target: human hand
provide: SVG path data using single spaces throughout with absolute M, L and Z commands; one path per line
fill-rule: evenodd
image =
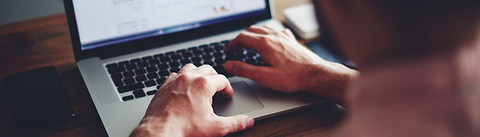
M 220 92 L 225 97 L 230 99 L 233 95 L 233 90 L 229 82 L 225 76 L 217 74 L 215 70 L 210 66 L 205 65 L 198 68 L 191 64 L 187 64 L 178 73 L 171 73 L 150 103 L 144 118 L 141 121 L 138 127 L 132 132 L 131 136 L 223 136 L 227 134 L 244 130 L 253 126 L 254 121 L 251 117 L 244 115 L 239 115 L 228 117 L 220 117 L 215 114 L 212 107 L 212 97 L 216 92 Z
M 243 32 L 236 38 L 230 42 L 225 51 L 228 55 L 234 53 L 244 48 L 250 48 L 260 54 L 264 60 L 265 66 L 255 66 L 239 61 L 227 61 L 224 66 L 229 73 L 239 76 L 249 78 L 258 83 L 269 88 L 285 92 L 310 91 L 325 97 L 329 98 L 330 94 L 329 91 L 342 92 L 346 85 L 356 73 L 356 72 L 340 64 L 326 61 L 321 58 L 299 43 L 297 41 L 291 31 L 287 29 L 281 32 L 276 31 L 268 27 L 262 27 L 252 26 Z M 335 94 L 333 95 L 343 98 L 343 94 Z M 337 97 L 330 97 L 333 101 Z

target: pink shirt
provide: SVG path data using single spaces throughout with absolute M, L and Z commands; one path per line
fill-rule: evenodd
M 415 136 L 424 137 L 480 137 L 480 49 L 478 45 L 475 49 L 471 47 L 467 50 L 460 50 L 454 55 L 447 55 L 435 58 L 387 68 L 383 68 L 367 72 L 362 72 L 361 76 L 351 85 L 347 93 L 347 103 L 350 109 L 350 115 L 341 130 L 340 136 L 363 137 L 411 137 Z

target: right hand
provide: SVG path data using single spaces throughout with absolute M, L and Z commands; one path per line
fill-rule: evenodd
M 329 62 L 321 58 L 298 42 L 290 30 L 286 29 L 280 32 L 267 27 L 252 26 L 243 32 L 236 38 L 230 42 L 225 51 L 228 55 L 238 51 L 244 48 L 250 48 L 260 54 L 264 60 L 265 66 L 255 66 L 239 61 L 227 61 L 224 66 L 229 73 L 239 76 L 249 78 L 258 83 L 269 88 L 285 92 L 310 91 L 323 89 L 316 89 L 322 84 L 321 88 L 330 88 L 331 85 L 338 85 L 342 87 L 347 83 L 345 80 L 349 81 L 355 72 L 341 64 Z M 331 82 L 338 82 L 342 81 L 337 84 Z

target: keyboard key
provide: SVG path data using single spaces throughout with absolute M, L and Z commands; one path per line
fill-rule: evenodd
M 186 59 L 193 57 L 193 54 L 189 52 L 185 52 L 187 53 L 182 53 L 183 58 Z
M 124 101 L 126 101 L 134 99 L 135 98 L 131 95 L 127 96 L 126 96 L 121 99 Z
M 181 49 L 176 51 L 178 53 L 182 53 L 189 52 L 185 49 Z
M 212 43 L 211 42 L 210 46 L 216 46 L 221 44 L 217 42 L 216 42 Z
M 155 65 L 160 64 L 160 61 L 157 59 L 150 59 L 152 60 L 148 60 L 148 63 L 151 65 Z
M 220 59 L 222 58 L 218 59 L 215 59 L 215 63 L 218 65 L 222 65 L 226 62 L 225 59 Z
M 148 90 L 147 95 L 152 95 L 156 94 L 157 90 L 150 90 L 152 91 L 149 91 Z
M 131 78 L 127 78 L 123 80 L 124 83 L 128 85 L 128 84 L 132 84 L 135 83 L 135 79 Z
M 248 58 L 245 62 L 249 64 L 253 64 L 251 65 L 257 64 L 256 60 L 255 60 L 251 58 L 249 60 Z
M 198 50 L 198 47 L 191 47 L 186 50 L 192 51 L 197 50 Z
M 144 82 L 145 86 L 148 87 L 154 86 L 158 84 L 153 80 L 151 80 L 149 81 Z
M 165 77 L 169 75 L 170 73 L 170 72 L 166 70 L 163 70 L 158 73 L 158 74 L 163 77 Z
M 182 65 L 183 66 L 187 64 L 193 62 L 189 59 L 185 59 L 180 61 Z
M 215 66 L 213 67 L 217 72 L 225 70 L 224 69 L 224 67 L 222 66 Z
M 177 54 L 178 55 L 172 55 L 171 58 L 173 60 L 178 60 L 182 59 L 182 56 Z
M 171 68 L 166 64 L 162 64 L 157 66 L 160 70 L 165 70 Z
M 125 67 L 121 66 L 123 67 L 115 67 L 108 69 L 108 72 L 111 74 L 119 73 L 125 71 L 126 71 Z
M 204 52 L 201 50 L 197 50 L 193 51 L 193 53 L 195 56 L 199 56 L 204 55 Z
M 105 66 L 107 67 L 105 68 L 109 69 L 118 67 L 118 64 L 116 63 L 112 63 Z
M 124 84 L 122 80 L 120 79 L 113 79 L 113 83 L 114 83 L 116 87 L 123 86 Z
M 156 72 L 158 70 L 156 66 L 150 66 L 152 67 L 147 67 L 147 71 L 150 72 Z
M 246 56 L 251 57 L 256 56 L 258 54 L 253 51 L 248 51 L 246 55 Z
M 165 53 L 165 55 L 170 56 L 177 54 L 175 51 L 171 51 L 173 52 L 169 52 Z
M 132 71 L 126 71 L 128 72 L 123 72 L 123 76 L 126 77 L 131 77 L 135 76 L 135 73 Z
M 160 58 L 161 62 L 163 63 L 167 63 L 172 61 L 172 59 L 168 56 L 166 57 Z
M 137 65 L 140 69 L 141 68 L 149 66 L 148 62 L 144 61 L 140 62 L 138 62 Z
M 127 60 L 128 61 L 123 61 L 117 64 L 120 66 L 125 66 L 130 64 L 131 63 Z
M 215 66 L 215 63 L 212 61 L 205 61 L 204 64 L 206 65 Z
M 193 62 L 201 62 L 203 59 L 199 57 L 195 57 L 191 59 Z
M 202 66 L 204 64 L 200 62 L 194 62 L 193 64 L 198 67 Z
M 136 98 L 145 97 L 146 95 L 143 90 L 139 89 L 141 90 L 135 90 L 133 93 L 135 97 Z
M 178 73 L 180 70 L 180 68 L 171 68 L 170 71 L 172 74 L 173 72 Z
M 213 58 L 213 56 L 208 54 L 207 55 L 203 55 L 202 57 L 204 61 L 211 61 Z
M 182 65 L 178 62 L 177 61 L 173 62 L 170 62 L 169 65 L 171 68 L 175 67 L 179 67 Z
M 214 47 L 216 51 L 222 51 L 226 48 L 224 46 L 218 45 Z
M 260 56 L 256 58 L 257 64 L 258 65 L 263 65 L 264 60 L 260 57 Z
M 128 64 L 127 66 L 126 64 L 126 68 L 129 70 L 137 69 L 137 65 L 135 64 Z
M 165 54 L 158 54 L 154 55 L 154 58 L 160 58 L 165 57 Z
M 208 47 L 208 45 L 207 45 L 202 45 L 198 47 L 203 48 Z
M 135 78 L 137 81 L 138 82 L 144 81 L 148 79 L 147 78 L 145 75 L 138 75 L 140 76 L 136 76 Z
M 147 74 L 148 79 L 154 79 L 159 77 L 157 73 L 151 73 Z
M 208 54 L 209 53 L 213 53 L 215 50 L 212 48 L 206 48 L 205 47 L 204 52 Z
M 143 83 L 135 83 L 137 84 L 126 85 L 128 86 L 119 87 L 116 89 L 120 92 L 118 93 L 122 93 L 130 91 L 137 89 L 139 89 L 144 88 L 144 87 Z
M 158 78 L 160 79 L 156 79 L 156 81 L 158 85 L 162 85 L 166 79 L 167 78 Z
M 142 68 L 140 69 L 135 70 L 136 75 L 140 75 L 145 74 L 147 73 L 145 69 Z
M 246 55 L 242 54 L 237 54 L 234 56 L 235 60 L 241 61 L 246 58 Z
M 144 61 L 153 59 L 153 56 L 145 56 L 147 57 L 142 57 L 143 62 Z
M 217 52 L 212 55 L 216 58 L 223 58 L 223 55 L 225 54 Z
M 141 62 L 141 59 L 137 59 L 139 58 L 130 60 L 130 62 L 131 64 L 139 62 Z
M 111 78 L 114 79 L 122 79 L 123 77 L 123 75 L 119 73 L 117 74 L 115 74 L 111 75 Z

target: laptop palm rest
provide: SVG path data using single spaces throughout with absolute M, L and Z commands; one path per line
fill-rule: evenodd
M 247 83 L 242 81 L 243 82 L 239 82 L 231 84 L 233 88 L 234 92 L 234 94 L 232 98 L 226 98 L 224 97 L 220 94 L 216 94 L 213 98 L 213 106 L 212 104 L 215 114 L 216 114 L 220 116 L 231 116 L 235 115 L 249 112 L 261 109 L 265 108 L 264 107 L 263 105 L 250 88 Z

